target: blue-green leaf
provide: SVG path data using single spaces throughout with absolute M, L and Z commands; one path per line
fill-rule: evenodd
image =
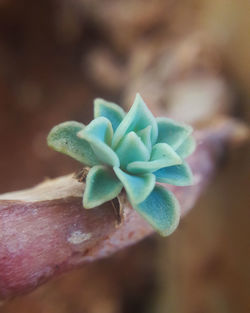
M 136 174 L 140 174 L 144 173 L 153 172 L 159 169 L 165 167 L 183 163 L 181 159 L 177 154 L 168 144 L 164 143 L 159 143 L 154 146 L 152 150 L 150 161 L 146 162 L 138 161 L 132 162 L 127 166 L 127 170 L 131 173 Z
M 86 184 L 83 199 L 83 206 L 86 208 L 92 208 L 102 204 L 116 197 L 120 192 L 123 186 L 116 176 L 112 170 L 102 165 L 98 165 L 91 168 L 88 174 L 86 180 Z
M 192 127 L 177 122 L 171 119 L 164 117 L 159 117 L 161 118 L 156 118 L 158 126 L 158 134 L 157 143 L 166 143 L 170 145 L 175 151 L 192 132 Z
M 99 163 L 99 161 L 96 157 L 89 143 L 85 140 L 77 137 L 77 133 L 82 130 L 86 127 L 81 123 L 76 122 L 72 121 L 68 121 L 60 124 L 52 128 L 49 134 L 47 139 L 48 145 L 52 148 L 57 151 L 65 154 L 88 166 L 92 166 Z
M 166 183 L 178 186 L 188 186 L 193 184 L 193 175 L 191 170 L 189 166 L 186 162 L 182 162 L 184 163 L 179 165 L 168 167 L 167 167 L 160 169 L 153 173 L 156 177 L 156 180 L 159 182 Z
M 196 147 L 196 143 L 194 137 L 190 135 L 178 148 L 176 151 L 177 154 L 183 159 L 187 157 L 193 153 Z
M 154 190 L 150 194 L 144 201 L 138 204 L 132 204 L 134 208 L 142 217 L 146 219 L 149 224 L 159 233 L 164 236 L 170 235 L 174 231 L 178 225 L 180 218 L 180 210 L 178 201 L 172 193 L 161 186 L 155 186 Z
M 126 169 L 127 164 L 133 161 L 144 161 L 148 160 L 150 156 L 149 152 L 146 147 L 142 141 L 134 132 L 130 132 L 121 140 L 118 146 L 115 151 L 119 158 L 121 167 L 122 168 Z
M 137 94 L 134 102 L 131 108 L 125 117 L 116 130 L 113 137 L 112 144 L 112 148 L 116 148 L 123 136 L 132 131 L 137 132 L 145 128 L 150 125 L 152 126 L 151 136 L 151 140 L 153 144 L 156 142 L 158 131 L 156 120 L 148 108 L 139 94 Z
M 141 130 L 136 133 L 140 138 L 144 144 L 147 148 L 150 153 L 151 153 L 152 146 L 151 139 L 151 135 L 152 127 L 150 124 L 149 126 Z
M 152 174 L 147 174 L 138 176 L 132 175 L 130 175 L 126 173 L 117 167 L 114 167 L 114 170 L 118 178 L 119 178 L 123 185 L 128 195 L 130 200 L 134 203 L 138 203 L 141 202 L 150 194 L 154 187 L 155 183 L 155 176 Z
M 85 133 L 105 143 L 110 146 L 111 144 L 113 133 L 113 131 L 111 123 L 107 118 L 103 117 L 100 117 L 95 119 L 86 126 L 82 132 L 83 133 Z
M 105 117 L 110 121 L 112 125 L 113 131 L 115 131 L 125 116 L 125 113 L 123 109 L 115 103 L 106 101 L 106 100 L 99 98 L 98 98 L 94 100 L 94 116 L 95 118 L 100 117 Z
M 155 145 L 154 144 L 152 151 L 150 160 L 152 161 L 161 159 L 166 161 L 169 167 L 170 166 L 176 164 L 180 164 L 182 161 L 175 151 L 173 150 L 171 146 L 165 143 L 159 143 Z
M 78 137 L 83 139 L 89 143 L 91 147 L 94 152 L 96 157 L 99 161 L 98 163 L 106 164 L 112 166 L 119 166 L 120 164 L 119 160 L 115 152 L 109 147 L 112 137 L 112 133 L 113 133 L 111 124 L 109 120 L 103 117 L 100 117 L 92 121 L 88 126 L 87 126 L 77 134 Z

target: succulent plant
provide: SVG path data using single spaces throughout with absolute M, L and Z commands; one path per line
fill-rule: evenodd
M 158 183 L 166 183 L 178 186 L 192 185 L 193 179 L 191 169 L 184 160 L 188 156 L 195 150 L 195 142 L 192 136 L 192 127 L 184 125 L 166 117 L 155 118 L 147 107 L 140 95 L 137 94 L 134 103 L 127 114 L 122 108 L 114 103 L 99 99 L 94 100 L 94 119 L 86 126 L 81 123 L 73 121 L 64 122 L 54 127 L 48 135 L 48 145 L 54 149 L 71 157 L 91 168 L 86 176 L 86 184 L 83 199 L 84 208 L 91 209 L 117 197 L 124 187 L 128 199 L 132 206 L 141 216 L 147 220 L 156 231 L 165 236 L 173 232 L 179 223 L 180 211 L 178 202 L 174 194 Z

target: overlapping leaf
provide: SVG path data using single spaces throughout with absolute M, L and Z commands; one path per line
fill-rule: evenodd
M 172 193 L 161 186 L 156 186 L 147 198 L 142 202 L 138 204 L 132 203 L 137 212 L 144 217 L 153 228 L 158 231 L 161 235 L 166 236 L 171 234 L 175 230 L 178 225 L 180 217 L 180 210 L 178 201 Z
M 103 117 L 100 117 L 95 119 L 87 126 L 77 134 L 78 137 L 83 139 L 89 143 L 91 147 L 94 152 L 97 159 L 99 159 L 99 163 L 106 164 L 112 166 L 119 166 L 120 164 L 119 160 L 116 154 L 110 147 L 111 142 L 113 133 L 111 122 L 107 119 Z
M 81 139 L 77 137 L 77 133 L 85 128 L 83 124 L 76 122 L 72 121 L 68 121 L 60 124 L 54 127 L 50 132 L 47 141 L 49 146 L 55 150 L 62 153 L 67 155 L 88 166 L 92 166 L 100 163 L 95 154 L 88 141 Z
M 126 115 L 116 130 L 113 137 L 112 143 L 112 147 L 115 149 L 121 140 L 125 135 L 131 131 L 137 132 L 147 127 L 148 126 L 152 126 L 151 137 L 151 142 L 155 144 L 158 134 L 158 130 L 156 121 L 154 117 L 148 108 L 139 94 L 137 94 L 133 105 L 130 110 Z
M 86 185 L 83 200 L 84 208 L 93 208 L 117 197 L 124 186 L 129 200 L 138 213 L 148 221 L 154 229 L 164 236 L 168 235 L 174 231 L 178 224 L 180 216 L 179 204 L 173 194 L 161 186 L 157 185 L 157 182 L 171 184 L 179 186 L 185 186 L 193 184 L 193 177 L 191 169 L 184 159 L 190 155 L 195 150 L 195 141 L 191 134 L 193 129 L 189 126 L 182 124 L 165 117 L 155 119 L 138 93 L 134 102 L 127 115 L 117 104 L 97 98 L 94 103 L 94 115 L 95 119 L 86 126 L 76 122 L 69 122 L 63 123 L 53 128 L 48 137 L 48 144 L 57 151 L 64 153 L 86 165 L 91 167 L 86 179 Z
M 83 204 L 85 208 L 92 208 L 102 204 L 116 197 L 120 192 L 123 186 L 121 182 L 117 178 L 114 173 L 110 169 L 102 165 L 98 165 L 91 168 L 87 176 L 85 190 L 83 198 Z

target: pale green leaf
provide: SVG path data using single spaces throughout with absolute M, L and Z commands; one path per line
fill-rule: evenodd
M 175 151 L 192 132 L 192 127 L 177 122 L 171 119 L 165 117 L 156 118 L 156 119 L 158 127 L 158 134 L 157 143 L 166 143 L 170 145 Z
M 155 177 L 153 174 L 137 175 L 131 175 L 127 173 L 116 167 L 115 166 L 114 170 L 117 176 L 122 183 L 127 193 L 130 200 L 135 203 L 138 203 L 144 200 L 150 193 L 153 189 L 155 184 Z
M 116 104 L 112 102 L 110 102 L 100 98 L 98 98 L 94 100 L 94 117 L 96 118 L 100 117 L 104 117 L 108 119 L 111 123 L 112 125 L 113 131 L 115 131 L 125 116 L 126 113 L 124 111 L 121 107 Z
M 92 166 L 99 163 L 99 161 L 93 151 L 88 141 L 78 137 L 77 134 L 79 131 L 83 130 L 85 126 L 83 124 L 73 121 L 69 121 L 60 124 L 52 128 L 48 136 L 47 141 L 49 146 L 55 150 L 62 153 L 67 155 L 88 166 Z
M 116 130 L 113 137 L 112 143 L 112 147 L 115 149 L 118 145 L 121 139 L 128 133 L 132 131 L 137 132 L 145 128 L 150 125 L 152 126 L 151 137 L 151 142 L 154 144 L 156 141 L 158 133 L 157 123 L 154 117 L 148 108 L 139 94 L 137 94 L 134 102 L 131 108 L 122 121 Z
M 160 169 L 153 173 L 156 177 L 156 180 L 159 182 L 166 183 L 178 186 L 188 186 L 193 184 L 193 175 L 191 170 L 189 166 L 186 162 L 182 162 L 184 163 L 179 165 L 168 167 L 167 167 Z
M 142 217 L 146 219 L 149 224 L 158 232 L 163 236 L 167 236 L 171 234 L 177 227 L 179 223 L 180 217 L 180 209 L 178 201 L 172 193 L 161 186 L 155 186 L 155 188 L 143 202 L 135 204 L 133 202 L 132 204 L 134 208 Z
M 120 192 L 122 188 L 122 184 L 111 169 L 101 165 L 98 165 L 91 168 L 88 174 L 86 180 L 86 184 L 83 199 L 83 204 L 85 208 L 93 208 L 115 198 Z

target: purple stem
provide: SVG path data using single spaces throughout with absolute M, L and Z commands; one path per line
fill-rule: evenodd
M 69 190 L 66 197 L 64 196 L 49 200 L 43 200 L 42 195 L 39 201 L 34 201 L 28 197 L 32 194 L 31 189 L 23 192 L 23 196 L 18 199 L 18 194 L 12 193 L 0 196 L 0 298 L 5 299 L 30 291 L 57 275 L 87 262 L 106 257 L 123 248 L 139 241 L 153 232 L 151 228 L 129 205 L 125 206 L 125 215 L 124 222 L 117 228 L 115 215 L 110 202 L 99 208 L 88 210 L 83 209 L 81 197 L 76 195 L 73 191 Z M 226 145 L 232 134 L 234 127 L 230 121 L 210 130 L 206 130 L 197 134 L 198 147 L 188 161 L 194 171 L 196 179 L 196 185 L 189 187 L 169 187 L 176 195 L 180 202 L 182 209 L 182 215 L 186 214 L 193 206 L 201 193 L 206 186 L 215 170 L 216 165 L 221 158 Z M 65 182 L 72 183 L 72 178 L 66 177 Z

